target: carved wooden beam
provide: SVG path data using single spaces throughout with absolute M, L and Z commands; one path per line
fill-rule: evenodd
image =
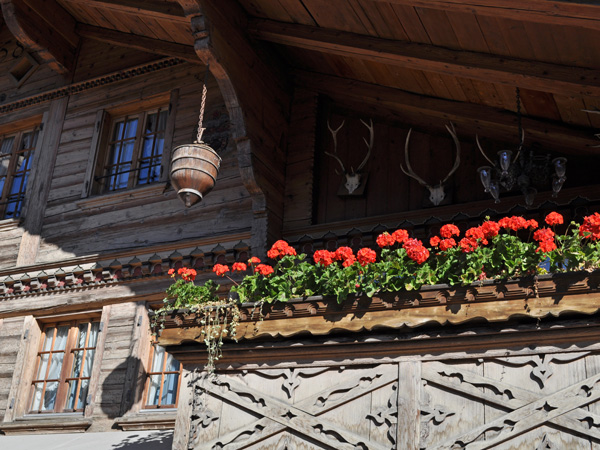
M 478 15 L 548 24 L 589 28 L 600 30 L 600 6 L 597 1 L 587 0 L 530 0 L 526 1 L 514 0 L 375 0 L 373 1 L 416 7 L 468 13 L 474 13 Z
M 191 23 L 196 52 L 200 60 L 209 66 L 212 74 L 218 82 L 230 116 L 233 137 L 237 143 L 238 159 L 242 179 L 253 200 L 254 221 L 253 225 L 251 248 L 260 255 L 266 252 L 267 242 L 280 238 L 282 226 L 283 208 L 285 150 L 281 147 L 288 127 L 288 117 L 291 98 L 287 84 L 277 61 L 268 54 L 263 53 L 260 45 L 250 41 L 246 33 L 247 17 L 237 2 L 223 2 L 216 0 L 178 0 Z
M 452 121 L 463 129 L 502 141 L 509 140 L 517 135 L 518 126 L 517 119 L 514 113 L 486 106 L 453 101 L 419 95 L 388 87 L 313 72 L 297 71 L 296 78 L 299 84 L 335 98 L 341 102 L 353 101 L 357 104 L 372 106 L 382 111 L 396 111 L 419 117 L 424 115 L 446 121 Z M 563 153 L 597 154 L 597 150 L 593 148 L 595 141 L 591 130 L 568 127 L 560 123 L 524 117 L 522 123 L 528 143 L 532 140 L 538 142 L 546 147 L 556 149 Z
M 183 11 L 178 3 L 161 0 L 65 0 L 65 3 L 81 4 L 85 7 L 90 7 L 108 10 L 120 13 L 130 14 L 139 16 L 180 22 L 188 25 L 189 21 L 184 15 Z
M 72 69 L 79 38 L 75 32 L 75 20 L 54 0 L 43 1 L 39 0 L 1 0 L 2 13 L 7 26 L 13 35 L 26 47 L 32 52 L 36 52 L 39 58 L 55 71 L 65 74 Z
M 76 28 L 78 34 L 83 37 L 107 43 L 118 46 L 132 48 L 142 51 L 162 55 L 175 57 L 198 64 L 200 61 L 193 47 L 188 45 L 170 42 L 122 32 L 94 26 L 79 23 Z
M 524 60 L 475 52 L 453 50 L 430 45 L 390 40 L 304 25 L 285 23 L 261 19 L 249 21 L 249 32 L 256 38 L 280 44 L 358 59 L 465 78 L 513 86 L 568 96 L 600 96 L 600 71 Z

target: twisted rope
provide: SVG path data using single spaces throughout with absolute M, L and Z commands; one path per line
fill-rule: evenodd
M 195 143 L 202 143 L 202 135 L 206 129 L 202 127 L 206 102 L 207 93 L 207 89 L 206 85 L 209 72 L 209 65 L 207 65 L 206 70 L 203 86 L 202 93 L 201 105 L 200 110 L 198 125 L 197 139 L 196 139 Z

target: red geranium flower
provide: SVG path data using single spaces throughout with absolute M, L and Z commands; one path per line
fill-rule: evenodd
M 539 225 L 537 221 L 533 219 L 531 219 L 527 221 L 527 228 L 529 228 L 532 230 L 537 229 Z
M 218 276 L 224 276 L 226 272 L 229 272 L 229 268 L 227 265 L 219 264 L 215 264 L 213 267 L 213 272 Z
M 261 261 L 258 257 L 252 256 L 248 261 L 248 263 L 253 264 L 257 264 L 261 263 Z
M 190 281 L 194 281 L 197 274 L 197 272 L 193 269 L 182 267 L 177 270 L 178 275 L 180 275 L 184 281 L 188 282 Z
M 486 239 L 490 239 L 498 235 L 500 229 L 500 225 L 496 222 L 492 221 L 486 221 L 479 227 L 483 233 Z
M 459 228 L 453 224 L 447 224 L 443 226 L 442 226 L 440 230 L 440 235 L 445 238 L 452 238 L 453 235 L 459 236 L 460 232 Z
M 478 242 L 478 244 L 487 245 L 488 243 L 487 239 L 485 238 L 485 234 L 482 229 L 481 226 L 479 227 L 473 227 L 467 230 L 465 234 L 465 237 L 472 239 Z
M 313 256 L 313 259 L 316 264 L 320 264 L 326 267 L 332 264 L 335 258 L 336 253 L 325 250 L 316 250 Z
M 469 253 L 477 249 L 478 245 L 477 240 L 470 238 L 464 238 L 459 242 L 459 246 L 460 246 L 463 253 Z
M 176 275 L 175 274 L 175 270 L 176 269 L 173 268 L 169 269 L 168 274 L 172 276 Z
M 384 232 L 377 237 L 376 242 L 379 247 L 382 248 L 394 245 L 395 243 L 395 238 L 387 232 Z
M 584 221 L 580 227 L 579 231 L 579 235 L 583 237 L 590 238 L 594 240 L 600 239 L 600 216 L 597 212 L 592 215 L 584 217 Z
M 353 251 L 350 247 L 344 246 L 338 248 L 335 252 L 335 259 L 339 261 L 350 259 L 354 257 Z
M 273 267 L 270 266 L 265 264 L 260 264 L 255 268 L 255 272 L 257 272 L 264 276 L 267 276 L 273 273 L 274 271 Z
M 269 251 L 266 253 L 269 258 L 275 259 L 279 257 L 290 256 L 296 256 L 296 252 L 294 248 L 289 245 L 286 241 L 282 240 L 277 240 L 273 245 Z
M 559 225 L 564 223 L 564 219 L 562 215 L 556 212 L 551 212 L 546 216 L 545 221 L 549 226 Z
M 247 266 L 245 263 L 241 262 L 237 262 L 232 265 L 232 270 L 235 271 L 241 271 L 239 272 L 245 271 L 247 270 Z
M 534 234 L 533 237 L 536 241 L 540 241 L 553 240 L 555 235 L 555 234 L 551 229 L 547 228 L 540 228 L 542 229 L 538 229 Z
M 555 240 L 542 240 L 544 241 L 540 241 L 538 249 L 536 249 L 536 252 L 549 252 L 557 249 L 557 247 L 554 241 Z
M 366 248 L 361 248 L 357 253 L 357 258 L 359 263 L 363 266 L 365 266 L 370 263 L 374 263 L 376 260 L 376 253 L 372 249 Z
M 499 224 L 501 227 L 515 231 L 529 227 L 529 221 L 520 216 L 513 216 L 511 217 L 505 217 L 500 220 Z
M 445 251 L 450 249 L 456 246 L 456 243 L 454 239 L 452 238 L 447 238 L 449 239 L 444 239 L 440 241 L 440 250 Z
M 402 229 L 398 229 L 392 233 L 392 235 L 396 243 L 401 244 L 402 244 L 409 238 L 409 234 L 407 230 Z
M 436 236 L 432 236 L 434 237 L 430 238 L 430 245 L 433 247 L 437 247 L 440 243 L 441 240 L 440 237 Z
M 343 266 L 344 267 L 348 267 L 352 265 L 356 262 L 356 258 L 354 255 L 350 255 L 349 257 L 344 260 L 342 264 Z

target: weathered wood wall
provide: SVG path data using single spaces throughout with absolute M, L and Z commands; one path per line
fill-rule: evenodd
M 190 349 L 177 350 L 183 358 L 189 355 L 186 396 L 192 401 L 191 412 L 182 407 L 177 420 L 174 448 L 210 449 L 215 447 L 253 449 L 287 448 L 326 449 L 358 448 L 367 449 L 399 449 L 500 448 L 510 450 L 529 448 L 558 448 L 581 449 L 597 448 L 600 438 L 597 422 L 600 376 L 598 361 L 598 345 L 574 330 L 561 335 L 574 345 L 563 342 L 544 345 L 530 325 L 511 330 L 514 339 L 511 349 L 495 348 L 492 335 L 481 329 L 469 330 L 473 343 L 483 343 L 484 347 L 470 346 L 449 329 L 395 336 L 372 336 L 367 343 L 359 339 L 331 338 L 313 353 L 307 348 L 315 345 L 314 341 L 290 341 L 287 347 L 277 344 L 256 349 L 254 361 L 220 373 L 216 378 L 198 376 Z M 423 347 L 416 353 L 406 346 L 422 340 Z M 371 352 L 380 345 L 383 353 Z M 337 354 L 335 347 L 347 349 Z M 268 368 L 263 357 L 269 358 Z
M 78 205 L 85 180 L 85 173 L 92 141 L 97 111 L 102 108 L 109 108 L 139 100 L 179 88 L 173 146 L 193 142 L 198 117 L 204 69 L 201 65 L 184 64 L 105 87 L 97 88 L 71 96 L 66 114 L 44 220 L 42 242 L 37 261 L 43 263 L 77 256 L 101 253 L 107 249 L 138 248 L 166 242 L 177 242 L 193 238 L 250 229 L 252 219 L 248 195 L 240 179 L 235 148 L 228 137 L 229 127 L 228 116 L 216 83 L 209 78 L 207 109 L 205 114 L 206 140 L 217 148 L 223 159 L 216 188 L 201 204 L 187 211 L 171 189 L 140 201 L 86 211 Z
M 10 404 L 9 394 L 15 370 L 15 365 L 23 334 L 24 317 L 8 319 L 0 319 L 0 423 L 3 419 L 6 411 Z

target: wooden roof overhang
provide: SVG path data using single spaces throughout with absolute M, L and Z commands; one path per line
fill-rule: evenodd
M 345 102 L 363 103 L 381 110 L 381 116 L 390 110 L 400 112 L 408 123 L 419 123 L 423 116 L 439 119 L 440 127 L 449 119 L 461 124 L 462 132 L 506 139 L 516 131 L 514 87 L 521 88 L 526 131 L 533 141 L 567 153 L 591 153 L 594 142 L 593 128 L 600 128 L 600 114 L 585 113 L 600 107 L 600 5 L 586 0 L 535 0 L 524 2 L 509 0 L 334 0 L 326 2 L 311 0 L 229 0 L 225 2 L 190 0 L 170 1 L 148 0 L 1 0 L 4 21 L 13 34 L 59 72 L 71 71 L 76 49 L 83 40 L 90 39 L 192 61 L 216 59 L 231 80 L 232 88 L 250 120 L 253 108 L 234 72 L 253 65 L 252 59 L 273 56 L 265 67 L 286 91 L 292 87 L 286 78 Z M 240 39 L 230 43 L 234 50 L 246 53 L 251 47 L 255 55 L 232 61 L 220 48 L 219 40 L 230 36 L 228 26 L 237 28 Z M 284 104 L 279 114 L 286 114 Z
M 526 143 L 559 154 L 587 157 L 598 153 L 596 134 L 600 128 L 600 11 L 597 2 L 584 0 L 329 0 L 1 0 L 4 23 L 24 45 L 56 71 L 72 76 L 75 56 L 90 40 L 209 65 L 228 107 L 243 181 L 253 197 L 256 221 L 251 246 L 258 249 L 281 235 L 284 198 L 286 144 L 294 89 L 304 88 L 330 98 L 342 107 L 406 126 L 443 131 L 449 120 L 454 122 L 462 139 L 473 140 L 474 135 L 513 144 L 518 140 L 515 88 L 520 88 Z

